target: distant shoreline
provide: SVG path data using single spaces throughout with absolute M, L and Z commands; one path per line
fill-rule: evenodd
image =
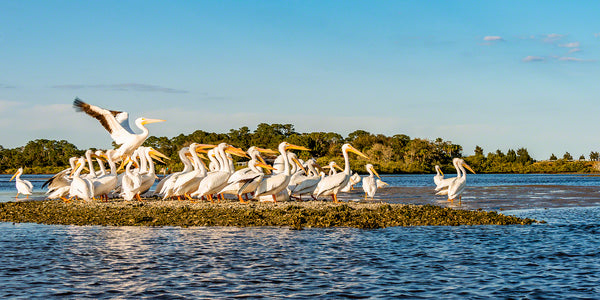
M 208 226 L 232 226 L 239 227 L 268 226 L 289 227 L 293 229 L 339 227 L 349 227 L 371 229 L 399 226 L 447 226 L 470 225 L 529 225 L 537 222 L 536 220 L 504 215 L 496 212 L 460 210 L 432 205 L 416 205 L 373 203 L 336 203 L 317 201 L 243 204 L 238 202 L 226 201 L 219 203 L 183 201 L 173 200 L 166 201 L 149 199 L 144 201 L 133 201 L 113 200 L 108 202 L 92 201 L 88 202 L 76 201 L 69 203 L 53 200 L 13 202 L 0 203 L 0 221 L 4 222 L 67 225 L 136 226 L 174 226 L 185 227 Z

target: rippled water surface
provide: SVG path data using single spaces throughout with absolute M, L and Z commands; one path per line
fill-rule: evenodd
M 543 220 L 548 223 L 526 226 L 399 227 L 373 230 L 343 228 L 294 230 L 283 228 L 161 228 L 70 226 L 0 223 L 0 298 L 168 298 L 229 298 L 233 297 L 304 298 L 472 298 L 518 298 L 543 299 L 598 298 L 600 293 L 600 206 L 595 206 L 598 177 L 570 175 L 476 175 L 467 177 L 470 183 L 462 202 L 468 207 L 501 208 L 503 213 Z M 405 175 L 383 178 L 395 187 L 378 192 L 381 201 L 400 202 L 448 202 L 431 194 L 431 176 Z M 11 177 L 0 176 L 0 201 L 14 200 L 14 185 L 5 182 Z M 42 181 L 31 177 L 37 190 Z M 358 190 L 345 199 L 361 195 Z M 40 189 L 34 197 L 44 198 Z

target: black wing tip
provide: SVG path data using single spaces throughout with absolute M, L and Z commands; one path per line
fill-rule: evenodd
M 81 112 L 79 111 L 83 111 L 83 106 L 87 104 L 80 99 L 81 98 L 76 97 L 73 102 L 73 107 L 74 107 L 76 111 Z

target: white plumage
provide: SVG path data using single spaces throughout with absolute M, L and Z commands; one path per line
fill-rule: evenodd
M 19 194 L 23 194 L 26 195 L 26 199 L 28 199 L 30 194 L 32 194 L 33 186 L 28 180 L 24 180 L 20 178 L 21 174 L 23 174 L 23 168 L 19 168 L 17 172 L 13 175 L 9 181 L 15 180 L 16 187 L 17 191 L 17 196 L 16 194 L 15 198 L 18 198 Z

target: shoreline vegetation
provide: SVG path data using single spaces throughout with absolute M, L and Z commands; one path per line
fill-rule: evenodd
M 343 162 L 338 150 L 343 143 L 350 143 L 356 148 L 370 157 L 369 161 L 359 158 L 351 160 L 351 168 L 364 174 L 364 165 L 371 162 L 380 174 L 394 174 L 435 173 L 434 166 L 439 164 L 444 172 L 453 173 L 452 158 L 463 157 L 463 147 L 437 137 L 434 141 L 418 138 L 412 138 L 403 134 L 388 136 L 357 130 L 345 137 L 335 132 L 323 132 L 297 133 L 292 124 L 272 124 L 260 123 L 252 133 L 248 127 L 231 129 L 229 133 L 216 133 L 197 130 L 190 134 L 181 134 L 172 138 L 149 136 L 143 146 L 150 146 L 171 158 L 166 165 L 157 166 L 158 174 L 162 168 L 166 174 L 181 170 L 183 167 L 178 157 L 177 151 L 193 142 L 211 144 L 225 142 L 245 150 L 253 145 L 258 147 L 276 149 L 278 141 L 285 140 L 291 143 L 309 148 L 311 151 L 303 151 L 297 155 L 305 160 L 311 157 L 317 158 L 317 162 L 322 165 L 327 165 L 329 161 Z M 591 151 L 588 161 L 583 154 L 576 160 L 567 152 L 559 159 L 553 154 L 549 160 L 535 161 L 528 153 L 526 148 L 508 149 L 505 153 L 499 149 L 486 155 L 481 147 L 477 146 L 474 151 L 474 155 L 464 157 L 465 161 L 478 173 L 600 173 L 600 163 L 598 159 L 598 152 Z M 25 146 L 9 149 L 0 146 L 0 174 L 14 174 L 19 167 L 23 167 L 26 174 L 54 174 L 68 167 L 68 161 L 70 157 L 83 155 L 84 151 L 65 140 L 53 140 L 40 139 L 28 142 Z M 244 160 L 235 159 L 239 167 L 243 166 Z
M 331 203 L 316 201 L 244 204 L 226 201 L 218 203 L 147 199 L 143 201 L 132 201 L 112 200 L 108 202 L 90 201 L 74 201 L 69 203 L 53 200 L 8 202 L 0 203 L 0 221 L 5 222 L 62 225 L 136 226 L 171 226 L 184 227 L 227 226 L 244 227 L 265 226 L 288 227 L 292 229 L 342 227 L 373 229 L 400 226 L 447 226 L 470 225 L 528 225 L 540 222 L 532 219 L 507 216 L 494 211 L 470 210 L 461 210 L 431 205 L 417 205 L 374 203 Z

